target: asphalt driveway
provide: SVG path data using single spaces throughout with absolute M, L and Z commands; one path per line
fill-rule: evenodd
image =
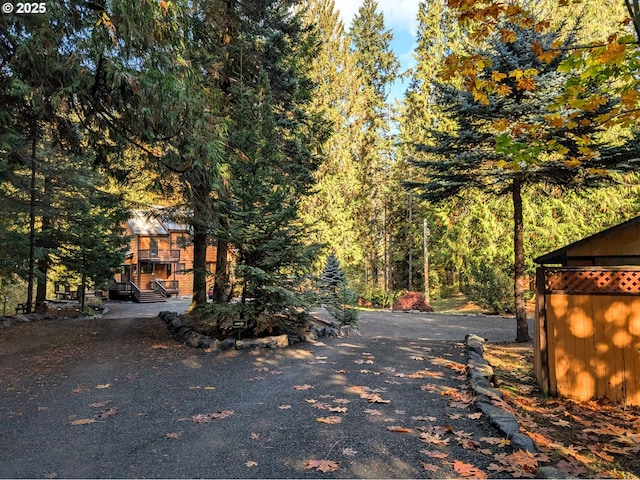
M 499 435 L 475 410 L 467 393 L 468 379 L 458 371 L 466 356 L 461 341 L 467 333 L 476 333 L 495 341 L 515 336 L 515 322 L 491 318 L 370 312 L 363 314 L 360 337 L 334 338 L 279 350 L 228 351 L 207 353 L 174 343 L 153 309 L 180 306 L 176 303 L 152 306 L 132 319 L 115 307 L 105 318 L 96 320 L 59 320 L 20 325 L 0 333 L 0 439 L 3 451 L 0 478 L 138 478 L 431 478 L 460 477 L 455 462 L 486 469 L 495 455 L 509 449 L 486 440 Z

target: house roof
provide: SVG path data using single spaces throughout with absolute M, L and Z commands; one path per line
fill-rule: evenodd
M 163 209 L 155 207 L 149 210 L 135 210 L 131 212 L 131 216 L 127 223 L 134 235 L 168 235 L 173 231 L 191 231 L 188 225 L 181 224 L 169 219 L 162 218 Z
M 632 227 L 640 226 L 640 216 L 638 216 L 592 235 L 545 254 L 534 259 L 535 264 L 557 264 L 566 265 L 568 259 L 572 257 L 571 252 L 578 251 L 589 244 L 602 240 L 608 237 L 613 237 Z M 610 253 L 602 255 L 591 255 L 591 258 L 606 257 L 640 257 L 640 250 L 634 255 L 619 255 Z

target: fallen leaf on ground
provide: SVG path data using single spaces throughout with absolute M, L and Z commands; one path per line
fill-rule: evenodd
M 449 454 L 441 451 L 435 450 L 420 450 L 420 452 L 431 458 L 435 458 L 442 459 L 448 457 Z
M 114 415 L 118 413 L 118 409 L 114 407 L 111 407 L 101 412 L 96 415 L 96 418 L 105 418 Z
M 401 433 L 411 433 L 412 431 L 412 429 L 404 427 L 396 426 L 391 426 L 386 428 L 390 431 Z
M 498 445 L 502 447 L 509 445 L 511 443 L 509 439 L 497 437 L 482 437 L 481 436 L 480 441 L 494 445 Z
M 331 412 L 340 413 L 345 413 L 349 410 L 348 409 L 347 407 L 330 407 L 327 409 Z
M 281 405 L 277 408 L 284 410 L 290 409 L 293 407 L 290 405 Z
M 305 467 L 307 469 L 315 469 L 322 472 L 329 472 L 339 470 L 339 464 L 333 460 L 308 460 Z
M 161 344 L 157 344 L 150 347 L 153 349 L 169 349 L 170 347 L 166 345 Z
M 339 399 L 335 399 L 334 402 L 340 404 L 348 404 L 352 402 L 348 399 L 344 398 L 337 398 Z
M 579 475 L 587 473 L 587 470 L 579 464 L 565 460 L 562 460 L 555 465 L 556 469 L 557 468 L 561 471 L 571 476 L 572 477 L 577 478 Z
M 308 384 L 303 384 L 305 385 L 297 385 L 293 386 L 293 389 L 296 390 L 306 390 L 314 388 L 313 386 Z
M 481 418 L 482 414 L 482 412 L 478 412 L 476 413 L 468 414 L 467 417 L 471 419 L 477 419 Z
M 90 407 L 97 408 L 102 408 L 106 406 L 109 402 L 110 401 L 102 401 L 104 402 L 100 402 L 89 404 Z
M 175 439 L 179 438 L 182 434 L 181 432 L 173 432 L 165 434 L 165 438 L 170 439 Z
M 97 389 L 103 389 L 110 388 L 111 386 L 111 384 L 101 384 L 94 387 Z
M 555 425 L 565 427 L 570 427 L 572 424 L 570 422 L 560 419 L 556 421 L 552 421 L 551 423 Z
M 358 452 L 355 450 L 351 448 L 344 448 L 342 452 L 344 456 L 355 456 Z
M 260 438 L 260 433 L 253 433 L 253 431 L 250 435 L 250 438 L 254 440 L 256 440 Z
M 426 443 L 443 446 L 448 444 L 450 439 L 448 438 L 444 438 L 439 434 L 421 433 L 419 439 Z
M 455 459 L 454 464 L 454 470 L 463 477 L 467 478 L 482 479 L 486 479 L 487 477 L 486 473 L 471 464 L 466 463 Z
M 440 470 L 440 467 L 437 466 L 432 464 L 423 462 L 422 465 L 424 469 L 425 470 L 429 472 L 436 472 Z
M 258 465 L 258 463 L 254 461 L 247 461 L 245 464 L 245 466 L 250 467 L 248 468 L 254 467 Z
M 85 419 L 81 419 L 75 420 L 70 423 L 73 425 L 83 425 L 95 423 L 98 421 L 94 418 L 87 418 Z
M 364 412 L 365 413 L 369 415 L 373 415 L 373 416 L 377 415 L 381 415 L 383 414 L 380 410 L 374 409 L 365 409 Z
M 191 417 L 192 420 L 196 423 L 209 423 L 210 420 L 226 418 L 234 414 L 234 410 L 226 410 L 224 411 L 220 411 L 215 413 L 207 414 L 198 414 Z
M 433 422 L 437 421 L 437 418 L 432 416 L 415 416 L 411 418 L 413 419 L 411 420 L 418 421 L 422 421 Z
M 338 424 L 342 422 L 342 418 L 337 416 L 330 416 L 326 417 L 320 417 L 316 418 L 316 421 L 321 423 L 332 424 Z

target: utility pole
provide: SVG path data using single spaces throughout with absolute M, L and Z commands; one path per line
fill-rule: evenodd
M 408 245 L 408 290 L 413 292 L 413 266 L 412 264 L 413 260 L 412 251 L 413 245 L 412 232 L 413 228 L 412 219 L 412 197 L 413 196 L 409 195 L 409 204 L 408 221 L 409 227 L 407 236 L 409 240 Z
M 429 271 L 428 248 L 428 241 L 430 233 L 428 226 L 427 218 L 423 221 L 424 253 L 424 275 L 425 293 L 424 291 L 425 302 L 428 304 L 430 300 L 429 291 Z

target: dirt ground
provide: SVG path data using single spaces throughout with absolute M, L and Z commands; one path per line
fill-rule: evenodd
M 531 345 L 505 344 L 487 344 L 485 355 L 497 374 L 501 390 L 505 395 L 506 408 L 516 415 L 524 432 L 531 436 L 544 453 L 548 454 L 554 464 L 571 477 L 592 478 L 638 478 L 640 470 L 640 409 L 603 402 L 582 402 L 546 397 L 536 383 L 533 370 L 533 351 Z

